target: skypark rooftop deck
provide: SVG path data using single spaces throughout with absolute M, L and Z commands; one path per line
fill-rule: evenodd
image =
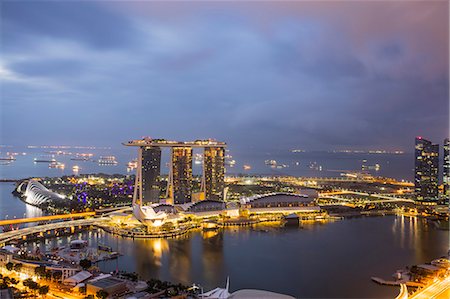
M 137 146 L 141 147 L 144 146 L 167 147 L 191 147 L 196 148 L 215 147 L 219 147 L 224 148 L 227 146 L 225 142 L 221 142 L 213 140 L 199 140 L 182 142 L 162 139 L 143 138 L 139 140 L 133 140 L 126 142 L 122 143 L 123 145 L 128 146 Z

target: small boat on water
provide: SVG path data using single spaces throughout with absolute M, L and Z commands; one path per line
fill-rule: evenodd
M 102 244 L 98 244 L 98 250 L 102 251 L 111 252 L 112 252 L 112 248 L 109 246 Z
M 15 161 L 16 159 L 15 157 L 11 155 L 12 156 L 4 157 L 0 157 L 0 161 Z

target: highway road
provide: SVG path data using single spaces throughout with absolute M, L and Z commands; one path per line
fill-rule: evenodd
M 0 245 L 8 242 L 12 240 L 20 238 L 24 236 L 36 233 L 44 232 L 50 230 L 64 228 L 80 226 L 91 225 L 105 220 L 107 218 L 90 218 L 88 219 L 84 219 L 68 221 L 52 223 L 50 224 L 34 226 L 6 232 L 0 233 Z
M 26 223 L 35 222 L 47 221 L 58 220 L 67 219 L 82 218 L 95 216 L 97 214 L 94 212 L 85 212 L 81 213 L 75 213 L 67 214 L 53 215 L 38 217 L 27 218 L 13 219 L 0 220 L 0 226 Z
M 450 298 L 450 276 L 446 277 L 448 278 L 438 280 L 432 284 L 411 296 L 410 299 L 446 299 Z
M 400 291 L 399 295 L 394 299 L 408 299 L 408 293 L 407 286 L 405 284 L 401 284 L 400 287 Z

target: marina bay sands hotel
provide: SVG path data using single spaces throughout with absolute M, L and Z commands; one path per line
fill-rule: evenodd
M 209 140 L 198 140 L 190 142 L 169 141 L 164 139 L 158 139 L 144 138 L 140 140 L 134 140 L 124 143 L 125 146 L 133 146 L 138 147 L 138 156 L 136 176 L 137 197 L 140 204 L 145 203 L 160 203 L 160 187 L 161 163 L 161 148 L 170 148 L 171 155 L 166 195 L 166 203 L 171 204 L 182 204 L 197 200 L 211 199 L 218 200 L 223 200 L 225 164 L 225 153 L 226 143 Z M 200 192 L 195 195 L 192 191 L 192 180 L 193 176 L 192 172 L 193 148 L 203 148 L 203 169 Z

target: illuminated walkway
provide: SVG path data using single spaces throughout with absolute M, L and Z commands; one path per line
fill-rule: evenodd
M 450 276 L 446 277 L 448 278 L 438 280 L 429 286 L 414 294 L 414 295 L 408 298 L 412 299 L 446 299 L 450 298 Z

